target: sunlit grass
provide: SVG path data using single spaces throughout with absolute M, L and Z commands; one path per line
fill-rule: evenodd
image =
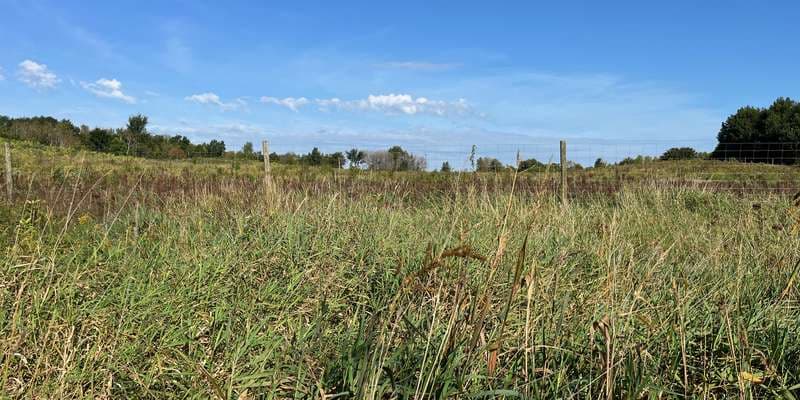
M 356 196 L 330 183 L 326 190 L 296 189 L 264 193 L 253 164 L 253 179 L 195 180 L 194 170 L 175 176 L 182 193 L 157 194 L 140 179 L 143 169 L 161 175 L 159 162 L 135 160 L 141 169 L 122 166 L 117 178 L 130 184 L 106 182 L 80 168 L 66 172 L 59 181 L 47 177 L 50 192 L 22 191 L 17 202 L 0 206 L 2 257 L 0 265 L 0 389 L 6 396 L 37 398 L 161 398 L 165 397 L 220 398 L 391 398 L 498 397 L 552 398 L 785 397 L 800 395 L 800 318 L 798 280 L 800 245 L 791 197 L 767 195 L 744 196 L 691 189 L 626 190 L 618 193 L 576 198 L 565 208 L 551 195 L 489 190 L 466 176 L 451 181 L 452 191 L 412 195 L 397 181 L 382 186 L 381 192 Z M 93 199 L 86 192 L 105 192 L 97 207 L 85 207 Z M 112 166 L 120 159 L 90 156 L 94 162 Z M 54 165 L 72 164 L 63 158 L 83 156 L 54 154 Z M 48 174 L 33 167 L 18 180 L 36 179 L 33 173 Z M 316 171 L 308 180 L 339 179 Z

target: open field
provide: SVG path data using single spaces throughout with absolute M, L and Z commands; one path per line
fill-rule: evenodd
M 265 191 L 259 162 L 155 161 L 43 148 L 15 142 L 16 201 L 0 203 L 0 391 L 7 397 L 48 398 L 479 398 L 752 398 L 800 396 L 800 211 L 786 191 L 797 186 L 797 168 L 703 161 L 658 163 L 575 172 L 573 200 L 564 208 L 553 196 L 556 172 L 487 174 L 377 173 L 275 166 L 276 191 Z
M 177 196 L 194 196 L 197 191 L 218 192 L 231 185 L 245 186 L 244 190 L 256 191 L 261 189 L 263 178 L 263 163 L 255 160 L 204 158 L 185 160 L 152 160 L 38 145 L 23 141 L 13 141 L 15 179 L 20 196 L 45 200 L 53 206 L 65 204 L 63 196 L 65 187 L 88 197 L 79 205 L 92 213 L 109 213 L 130 195 L 133 203 L 142 202 L 162 203 L 166 198 Z M 334 192 L 349 198 L 384 196 L 394 199 L 427 197 L 432 194 L 449 196 L 457 192 L 464 193 L 469 189 L 494 193 L 510 191 L 513 183 L 515 193 L 537 195 L 556 194 L 559 178 L 557 169 L 546 169 L 515 174 L 508 171 L 464 174 L 456 173 L 394 172 L 340 169 L 272 163 L 272 180 L 285 191 L 305 193 L 309 195 Z M 778 194 L 791 195 L 800 190 L 800 167 L 701 160 L 647 162 L 643 164 L 569 170 L 569 196 L 578 198 L 616 193 L 623 189 L 686 188 L 742 194 Z M 134 184 L 138 190 L 129 191 Z

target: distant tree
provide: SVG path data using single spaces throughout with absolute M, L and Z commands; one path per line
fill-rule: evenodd
M 667 150 L 660 156 L 660 160 L 685 160 L 694 159 L 698 158 L 698 154 L 693 148 L 689 147 L 675 147 Z
M 485 157 L 481 157 L 477 159 L 477 172 L 494 172 L 503 170 L 506 167 L 499 160 L 495 158 Z
M 795 143 L 800 142 L 800 103 L 794 101 L 788 98 L 778 98 L 766 111 L 763 128 L 763 137 L 762 141 L 776 143 Z
M 0 121 L 0 136 L 16 139 L 31 141 L 46 145 L 57 146 L 73 146 L 81 143 L 80 129 L 72 124 L 71 121 L 64 119 L 59 121 L 51 117 L 13 118 L 3 117 Z
M 645 156 L 639 155 L 634 158 L 627 157 L 616 164 L 619 165 L 639 165 L 644 164 L 648 162 L 653 162 L 654 158 L 650 156 Z
M 178 135 L 170 137 L 168 141 L 171 145 L 179 147 L 185 153 L 189 153 L 193 146 L 190 140 L 184 136 Z
M 597 159 L 594 164 L 594 168 L 602 168 L 607 166 L 607 163 L 601 158 L 597 158 Z
M 336 168 L 342 168 L 345 162 L 345 155 L 341 152 L 335 152 L 325 156 L 326 164 L 330 165 Z
M 125 131 L 125 141 L 127 145 L 126 154 L 130 154 L 133 149 L 134 151 L 139 140 L 146 135 L 146 127 L 148 123 L 148 118 L 140 114 L 129 116 L 127 127 Z
M 718 134 L 718 141 L 721 143 L 738 143 L 755 142 L 764 139 L 764 122 L 766 115 L 766 110 L 748 106 L 739 109 L 736 113 L 728 117 L 726 121 L 722 123 L 722 126 Z
M 0 136 L 16 139 L 32 141 L 51 146 L 83 147 L 93 151 L 131 155 L 152 158 L 173 158 L 187 156 L 204 156 L 221 157 L 225 152 L 225 145 L 223 141 L 213 140 L 209 143 L 194 144 L 186 137 L 179 135 L 171 136 L 150 134 L 147 130 L 148 118 L 140 114 L 130 117 L 125 128 L 107 129 L 97 128 L 91 129 L 85 125 L 77 127 L 68 120 L 57 120 L 51 117 L 13 118 L 0 116 Z
M 392 170 L 405 170 L 404 166 L 401 164 L 407 160 L 408 153 L 399 146 L 393 146 L 388 149 L 388 152 L 391 158 L 392 164 Z
M 446 173 L 452 172 L 451 171 L 451 167 L 448 161 L 444 161 L 442 164 L 440 171 Z
M 544 165 L 544 164 L 535 159 L 532 158 L 530 159 L 520 161 L 519 166 L 519 170 L 522 171 L 530 171 L 540 169 L 545 166 Z
M 225 153 L 225 145 L 224 141 L 211 140 L 205 147 L 206 149 L 206 155 L 209 157 L 213 157 L 217 158 L 219 157 L 223 157 Z
M 711 154 L 710 158 L 722 160 L 732 159 L 749 162 L 762 162 L 782 164 L 793 164 L 800 160 L 800 103 L 787 98 L 780 97 L 767 109 L 748 106 L 741 108 L 723 122 L 717 137 L 719 143 Z
M 364 161 L 366 157 L 366 153 L 364 151 L 354 148 L 349 150 L 345 153 L 346 157 L 350 164 L 350 168 L 358 168 Z
M 12 119 L 9 117 L 2 115 L 0 115 L 0 136 L 7 136 L 8 132 L 9 131 L 12 124 Z
M 322 154 L 318 148 L 314 147 L 310 153 L 305 157 L 305 162 L 306 164 L 314 166 L 318 166 L 322 164 L 322 158 L 323 158 Z
M 282 155 L 279 155 L 274 152 L 270 154 L 270 160 L 276 160 L 277 162 L 289 165 L 297 164 L 301 161 L 302 157 L 292 152 L 286 153 Z
M 109 152 L 111 148 L 111 144 L 113 140 L 113 133 L 105 129 L 95 128 L 88 132 L 86 139 L 86 146 L 91 150 L 101 152 Z
M 177 146 L 170 146 L 167 152 L 167 157 L 173 159 L 181 159 L 186 157 L 186 153 L 184 150 Z
M 247 142 L 243 144 L 242 151 L 241 151 L 244 158 L 249 159 L 250 159 L 254 158 L 255 152 L 254 154 L 253 145 L 251 142 Z
M 380 151 L 368 152 L 366 155 L 366 162 L 369 168 L 375 170 L 402 171 L 413 171 L 424 170 L 427 164 L 425 159 L 414 155 L 406 151 L 399 146 L 393 146 L 386 151 Z

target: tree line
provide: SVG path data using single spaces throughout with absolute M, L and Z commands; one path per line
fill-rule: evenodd
M 721 160 L 733 160 L 749 162 L 761 162 L 777 164 L 797 164 L 800 159 L 800 103 L 788 98 L 780 97 L 767 108 L 761 108 L 749 106 L 743 107 L 724 121 L 718 134 L 718 144 L 711 154 L 711 158 Z
M 240 151 L 227 150 L 224 140 L 213 140 L 201 143 L 192 143 L 189 138 L 181 135 L 157 135 L 147 130 L 148 118 L 140 113 L 129 117 L 126 127 L 112 129 L 95 127 L 90 129 L 87 125 L 76 126 L 69 120 L 43 116 L 15 118 L 0 115 L 0 137 L 29 141 L 51 146 L 82 148 L 98 152 L 158 159 L 177 159 L 201 157 L 207 158 L 238 157 L 245 159 L 263 160 L 263 155 L 255 150 L 251 142 L 245 143 Z M 292 152 L 280 154 L 274 152 L 270 154 L 271 161 L 287 165 L 327 166 L 335 168 L 343 168 L 348 162 L 351 168 L 366 168 L 375 170 L 408 171 L 424 170 L 427 166 L 424 158 L 412 154 L 398 146 L 394 146 L 384 151 L 368 151 L 353 149 L 346 152 L 323 153 L 316 146 L 307 154 L 296 154 Z
M 122 155 L 161 159 L 172 159 L 194 157 L 223 157 L 227 151 L 223 140 L 214 140 L 196 144 L 191 142 L 187 137 L 180 135 L 173 136 L 152 134 L 147 130 L 148 118 L 140 114 L 129 117 L 126 127 L 112 129 L 96 127 L 92 129 L 85 125 L 78 127 L 66 119 L 59 120 L 49 117 L 12 118 L 0 115 L 0 137 L 29 141 L 52 146 L 85 148 L 92 151 Z
M 292 152 L 282 154 L 270 153 L 270 159 L 282 164 L 293 165 L 326 166 L 337 168 L 343 168 L 346 164 L 353 169 L 364 169 L 390 171 L 424 171 L 428 164 L 424 158 L 410 153 L 399 146 L 393 146 L 386 150 L 368 151 L 354 148 L 345 152 L 323 153 L 315 146 L 310 153 L 299 155 Z
M 601 168 L 613 165 L 621 166 L 626 165 L 639 165 L 650 162 L 659 161 L 691 160 L 698 159 L 709 159 L 710 153 L 699 152 L 690 147 L 674 147 L 667 150 L 661 155 L 656 157 L 640 155 L 633 157 L 626 157 L 616 163 L 609 163 L 601 158 L 596 159 L 592 167 L 595 168 Z M 474 162 L 473 169 L 478 172 L 490 172 L 513 171 L 517 169 L 522 172 L 536 172 L 555 171 L 560 169 L 560 164 L 556 163 L 544 163 L 532 158 L 520 161 L 518 167 L 503 164 L 500 160 L 490 157 L 480 157 Z M 581 164 L 573 161 L 568 161 L 567 168 L 573 170 L 580 170 L 585 168 Z M 443 162 L 441 172 L 448 172 L 451 170 L 448 162 Z

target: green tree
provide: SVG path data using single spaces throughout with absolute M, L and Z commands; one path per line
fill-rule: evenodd
M 800 142 L 800 103 L 794 101 L 788 98 L 778 98 L 766 111 L 763 127 L 763 141 L 777 143 L 796 142 Z
M 505 168 L 503 164 L 498 159 L 489 157 L 481 157 L 477 159 L 477 172 L 495 172 L 503 170 Z
M 741 108 L 723 122 L 717 137 L 719 142 L 715 149 L 711 154 L 711 158 L 723 160 L 731 159 L 750 162 L 763 162 L 783 164 L 795 164 L 800 157 L 800 104 L 788 98 L 780 97 L 770 107 L 765 109 L 748 106 Z
M 444 161 L 442 164 L 440 171 L 446 173 L 452 172 L 451 171 L 451 167 L 448 161 Z
M 341 152 L 335 152 L 330 154 L 325 157 L 326 161 L 326 164 L 330 165 L 336 168 L 342 168 L 346 159 L 344 154 Z
M 305 157 L 306 159 L 306 164 L 314 166 L 318 166 L 322 164 L 323 155 L 317 147 L 314 147 L 310 153 Z
M 211 140 L 206 147 L 206 152 L 208 157 L 222 157 L 225 153 L 225 145 L 224 141 Z
M 246 142 L 243 146 L 241 151 L 244 158 L 249 159 L 253 159 L 255 154 L 253 148 L 253 144 L 250 142 Z
M 728 117 L 726 121 L 722 123 L 722 126 L 718 134 L 718 141 L 721 143 L 742 143 L 758 141 L 762 137 L 764 117 L 766 116 L 765 110 L 748 106 L 739 109 L 736 113 Z
M 694 159 L 698 158 L 698 154 L 693 148 L 689 147 L 675 147 L 667 150 L 660 156 L 660 160 L 685 160 Z
M 645 156 L 639 155 L 634 158 L 627 157 L 620 161 L 617 165 L 640 165 L 651 162 L 654 160 L 652 156 Z
M 594 168 L 602 168 L 607 166 L 607 163 L 601 158 L 597 158 L 597 159 L 594 164 Z
M 88 132 L 86 140 L 86 146 L 91 150 L 101 152 L 110 152 L 111 144 L 113 140 L 113 134 L 107 130 L 98 128 L 95 128 Z
M 544 164 L 535 159 L 532 158 L 530 159 L 520 161 L 519 166 L 519 170 L 521 171 L 536 170 L 540 169 L 544 167 Z
M 135 152 L 137 144 L 147 133 L 146 128 L 148 122 L 148 118 L 140 114 L 129 116 L 124 136 L 127 147 L 126 154 L 130 154 L 132 150 Z
M 399 146 L 391 146 L 388 150 L 392 164 L 392 170 L 396 171 L 409 169 L 405 164 L 409 154 Z
M 366 158 L 366 162 L 369 168 L 375 170 L 400 171 L 415 171 L 424 170 L 427 164 L 425 158 L 414 155 L 406 151 L 399 146 L 393 146 L 386 151 L 376 151 L 367 153 Z
M 350 168 L 357 168 L 365 161 L 366 155 L 364 151 L 354 148 L 349 150 L 345 153 L 346 157 L 350 164 Z

